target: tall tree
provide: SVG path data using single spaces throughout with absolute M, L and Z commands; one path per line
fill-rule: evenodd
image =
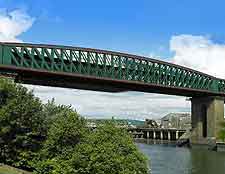
M 16 84 L 11 81 L 7 79 L 0 79 L 0 92 L 1 96 L 0 115 L 0 161 L 7 164 L 22 168 L 28 169 L 32 169 L 30 162 L 36 154 L 40 147 L 43 140 L 42 134 L 43 128 L 44 119 L 42 113 L 42 105 L 39 99 L 34 96 L 32 91 L 28 91 L 26 88 L 21 85 Z

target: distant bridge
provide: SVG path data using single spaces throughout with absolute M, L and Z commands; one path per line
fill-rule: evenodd
M 215 140 L 220 129 L 220 124 L 224 119 L 225 80 L 214 77 L 192 69 L 170 63 L 165 62 L 145 57 L 122 53 L 102 50 L 86 48 L 62 46 L 18 43 L 0 43 L 0 73 L 4 75 L 13 75 L 16 82 L 37 85 L 53 86 L 57 87 L 86 89 L 100 91 L 116 92 L 127 91 L 139 91 L 192 97 L 192 143 L 207 143 Z

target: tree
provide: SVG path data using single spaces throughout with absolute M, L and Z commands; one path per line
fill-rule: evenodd
M 45 119 L 45 124 L 46 134 L 48 130 L 51 126 L 53 122 L 54 123 L 55 120 L 59 114 L 59 113 L 64 112 L 74 112 L 70 105 L 69 106 L 63 105 L 58 105 L 55 103 L 55 99 L 53 97 L 53 99 L 48 101 L 47 103 L 43 105 L 43 115 Z
M 34 96 L 32 91 L 28 91 L 26 88 L 21 85 L 16 84 L 9 80 L 5 79 L 0 79 L 1 106 L 0 107 L 0 161 L 4 163 L 25 169 L 31 170 L 31 164 L 30 162 L 36 154 L 39 149 L 40 149 L 43 139 L 42 135 L 44 118 L 42 116 L 42 105 L 39 99 Z
M 47 135 L 47 139 L 44 145 L 43 150 L 48 157 L 49 158 L 56 157 L 54 156 L 60 155 L 71 149 L 72 149 L 80 142 L 82 138 L 84 138 L 87 131 L 86 127 L 86 123 L 85 119 L 79 116 L 76 112 L 69 108 L 68 109 L 64 109 L 64 112 L 60 112 L 56 117 L 49 130 Z
M 76 145 L 70 153 L 68 158 L 59 157 L 59 156 L 46 161 L 41 166 L 42 171 L 36 173 L 42 174 L 46 173 L 53 174 L 57 173 L 58 174 L 64 173 L 67 174 L 121 174 L 147 174 L 148 172 L 147 160 L 143 154 L 139 151 L 133 142 L 132 138 L 128 134 L 126 130 L 115 127 L 117 126 L 113 123 L 106 123 L 99 126 L 96 131 L 90 133 Z
M 0 162 L 31 171 L 35 169 L 34 173 L 41 174 L 109 174 L 148 174 L 147 159 L 139 151 L 133 142 L 126 130 L 118 128 L 114 122 L 102 123 L 98 125 L 97 130 L 91 132 L 87 127 L 86 120 L 69 106 L 59 105 L 58 107 L 53 100 L 43 105 L 38 98 L 34 97 L 33 92 L 22 86 L 5 79 L 0 79 L 0 156 Z
M 40 174 L 55 173 L 55 168 L 58 168 L 59 165 L 63 165 L 65 162 L 69 160 L 74 150 L 78 143 L 79 143 L 87 136 L 88 132 L 88 130 L 86 126 L 86 121 L 83 117 L 79 116 L 76 112 L 69 107 L 65 108 L 64 106 L 63 112 L 59 112 L 56 116 L 48 131 L 47 135 L 47 139 L 44 144 L 43 147 L 42 151 L 40 153 L 40 157 L 37 161 L 36 166 L 36 170 L 35 172 Z M 69 167 L 68 165 L 65 166 Z M 66 172 L 61 172 L 64 173 Z
M 73 171 L 80 174 L 109 174 L 107 173 L 114 174 L 148 174 L 147 161 L 143 154 L 139 152 L 132 139 L 128 134 L 126 130 L 121 128 L 116 127 L 116 124 L 111 122 L 107 122 L 103 125 L 99 125 L 96 131 L 91 134 L 87 137 L 83 143 L 79 144 L 77 148 L 74 152 L 70 163 L 75 170 Z

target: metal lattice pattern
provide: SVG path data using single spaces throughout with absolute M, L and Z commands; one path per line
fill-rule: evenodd
M 121 80 L 135 81 L 150 84 L 161 85 L 161 86 L 181 88 L 207 90 L 216 93 L 225 93 L 225 81 L 213 77 L 193 70 L 176 65 L 147 58 L 114 52 L 105 51 L 90 49 L 70 47 L 24 44 L 18 44 L 2 43 L 0 46 L 0 64 L 26 68 L 38 69 L 56 72 L 76 73 L 77 74 Z

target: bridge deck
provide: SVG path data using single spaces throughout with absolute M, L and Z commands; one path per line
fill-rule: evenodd
M 216 96 L 225 96 L 225 81 L 191 69 L 165 62 L 139 56 L 108 51 L 75 47 L 70 47 L 46 45 L 7 43 L 0 43 L 0 71 L 2 74 L 7 73 L 11 73 L 15 75 L 16 81 L 23 83 L 38 85 L 42 85 L 93 90 L 116 92 L 133 90 L 134 91 L 138 91 L 176 95 L 189 96 Z

